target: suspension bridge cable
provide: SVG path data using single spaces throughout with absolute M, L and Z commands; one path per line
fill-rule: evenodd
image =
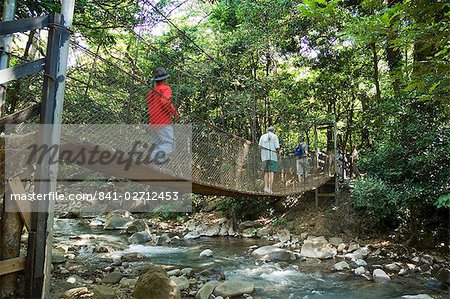
M 190 38 L 184 30 L 182 30 L 176 25 L 166 16 L 155 6 L 147 1 L 144 2 L 148 4 L 152 7 L 152 9 L 155 11 L 159 14 L 171 25 L 178 31 L 187 39 L 191 42 L 203 53 L 213 62 L 217 64 L 221 69 L 222 67 L 222 65 L 221 65 L 208 53 L 201 47 L 191 38 Z

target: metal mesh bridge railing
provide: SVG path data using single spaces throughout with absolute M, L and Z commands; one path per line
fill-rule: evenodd
M 130 138 L 116 139 L 118 128 L 114 124 L 148 124 L 148 114 L 145 97 L 149 87 L 137 76 L 93 52 L 77 44 L 72 44 L 66 86 L 65 100 L 62 118 L 63 124 L 79 124 L 102 125 L 103 131 L 85 132 L 79 136 L 78 141 L 95 143 L 111 150 L 127 150 L 134 137 L 138 135 L 145 139 L 146 130 L 136 129 L 129 133 Z M 173 174 L 190 173 L 186 167 L 192 167 L 191 174 L 185 177 L 195 185 L 194 191 L 205 194 L 232 195 L 262 195 L 264 184 L 263 166 L 258 145 L 232 134 L 204 121 L 188 115 L 182 115 L 176 124 L 189 125 L 192 129 L 192 135 L 188 138 L 175 133 L 176 148 L 174 153 L 177 157 L 176 161 L 183 161 L 183 155 L 192 158 L 192 165 L 181 165 L 182 163 L 169 163 L 165 169 Z M 282 157 L 279 162 L 279 171 L 275 177 L 272 195 L 289 195 L 313 189 L 325 183 L 333 174 L 332 156 L 323 155 L 314 159 L 308 159 L 308 168 L 304 181 L 299 182 L 297 174 L 295 157 L 290 156 Z M 23 88 L 24 96 L 33 86 L 32 82 L 29 88 Z M 148 142 L 152 142 L 151 134 L 148 134 Z M 37 122 L 37 116 L 29 122 Z

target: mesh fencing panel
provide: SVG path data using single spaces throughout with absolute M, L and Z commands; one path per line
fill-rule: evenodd
M 148 124 L 148 112 L 145 97 L 149 87 L 129 69 L 114 63 L 74 43 L 71 47 L 71 55 L 67 77 L 64 106 L 62 117 L 63 124 L 106 124 L 111 126 L 102 126 L 100 130 L 94 126 L 88 126 L 78 134 L 76 140 L 61 140 L 64 142 L 95 143 L 111 150 L 118 150 L 129 148 L 131 142 L 138 136 L 152 143 L 152 134 L 138 126 L 128 134 L 131 138 L 124 138 L 119 142 L 114 136 L 125 136 L 117 133 L 120 128 L 110 124 Z M 192 116 L 183 115 L 177 122 L 182 125 L 189 124 L 192 128 L 192 137 L 188 138 L 175 134 L 176 149 L 174 153 L 177 163 L 168 164 L 168 169 L 173 172 L 192 173 L 192 182 L 206 187 L 232 191 L 244 194 L 263 194 L 264 182 L 264 170 L 259 146 Z M 286 195 L 313 189 L 327 181 L 333 173 L 332 164 L 332 157 L 323 155 L 315 167 L 312 159 L 306 159 L 306 177 L 299 182 L 295 157 L 281 157 L 279 161 L 279 170 L 274 179 L 273 194 Z M 42 86 L 42 79 L 26 79 L 20 90 L 24 97 L 39 95 L 38 86 Z M 184 165 L 180 163 L 187 154 L 192 157 L 192 165 Z M 28 122 L 38 122 L 37 117 Z M 186 167 L 192 167 L 191 172 Z

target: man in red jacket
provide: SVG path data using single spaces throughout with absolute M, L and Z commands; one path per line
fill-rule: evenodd
M 166 83 L 166 79 L 170 76 L 163 67 L 158 67 L 155 71 L 152 79 L 151 80 L 156 82 L 156 86 L 154 88 L 150 88 L 146 97 L 147 104 L 149 111 L 149 122 L 151 129 L 155 132 L 153 142 L 153 148 L 150 159 L 153 160 L 158 153 L 164 152 L 166 157 L 172 153 L 174 149 L 174 136 L 172 124 L 172 116 L 176 117 L 180 116 L 171 101 L 172 95 L 172 90 Z

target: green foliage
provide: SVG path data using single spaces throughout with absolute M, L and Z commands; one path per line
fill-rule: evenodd
M 446 195 L 441 196 L 437 199 L 435 203 L 438 208 L 450 208 L 450 194 L 446 194 Z
M 368 224 L 379 230 L 392 228 L 399 224 L 399 217 L 402 198 L 401 194 L 389 186 L 379 179 L 371 177 L 366 177 L 355 182 L 353 189 L 353 201 L 354 205 L 364 211 L 369 218 Z
M 286 224 L 287 223 L 285 219 L 279 217 L 275 218 L 271 223 L 271 226 L 274 227 L 284 227 Z
M 217 199 L 213 202 L 213 206 L 218 214 L 224 216 L 231 216 L 233 208 L 237 219 L 244 220 L 252 220 L 268 214 L 270 211 L 270 205 L 266 202 L 260 199 L 243 198 L 234 198 L 226 197 Z
M 356 182 L 354 190 L 355 204 L 368 213 L 377 225 L 395 226 L 401 219 L 414 220 L 414 211 L 430 209 L 433 204 L 439 208 L 449 207 L 450 148 L 449 144 L 450 98 L 450 4 L 445 1 L 411 0 L 382 1 L 378 0 L 349 1 L 299 0 L 242 0 L 190 1 L 187 5 L 171 0 L 157 1 L 155 5 L 176 24 L 177 28 L 167 23 L 163 16 L 147 5 L 134 1 L 76 1 L 73 31 L 90 51 L 99 53 L 104 59 L 79 61 L 80 68 L 69 70 L 70 80 L 66 94 L 64 118 L 68 123 L 73 119 L 89 120 L 92 113 L 104 115 L 103 123 L 113 123 L 125 118 L 130 110 L 146 112 L 144 97 L 148 86 L 144 84 L 157 66 L 164 66 L 172 74 L 169 83 L 173 89 L 174 99 L 182 114 L 204 119 L 232 133 L 255 141 L 270 123 L 276 125 L 284 149 L 294 148 L 300 134 L 311 138 L 313 123 L 329 123 L 335 117 L 339 125 L 339 148 L 350 153 L 356 147 L 361 153 L 359 168 L 367 177 Z M 267 212 L 267 205 L 257 201 L 227 198 L 215 201 L 217 210 L 226 215 L 233 207 L 240 218 L 251 218 Z M 6 110 L 9 114 L 39 99 L 39 92 L 32 85 L 23 82 L 9 88 Z M 38 16 L 59 10 L 60 2 L 51 0 L 18 2 L 17 18 Z M 21 63 L 20 56 L 31 61 L 46 51 L 42 42 L 30 38 L 33 47 L 26 57 L 24 51 L 15 49 L 13 63 Z M 333 146 L 331 130 L 321 130 L 319 134 L 319 150 L 325 151 Z M 194 196 L 194 210 L 199 210 L 203 199 Z M 164 31 L 156 35 L 150 32 L 164 22 Z M 111 66 L 111 62 L 124 69 L 126 74 Z M 128 74 L 134 74 L 140 78 L 131 82 Z M 142 122 L 142 117 L 129 121 Z

